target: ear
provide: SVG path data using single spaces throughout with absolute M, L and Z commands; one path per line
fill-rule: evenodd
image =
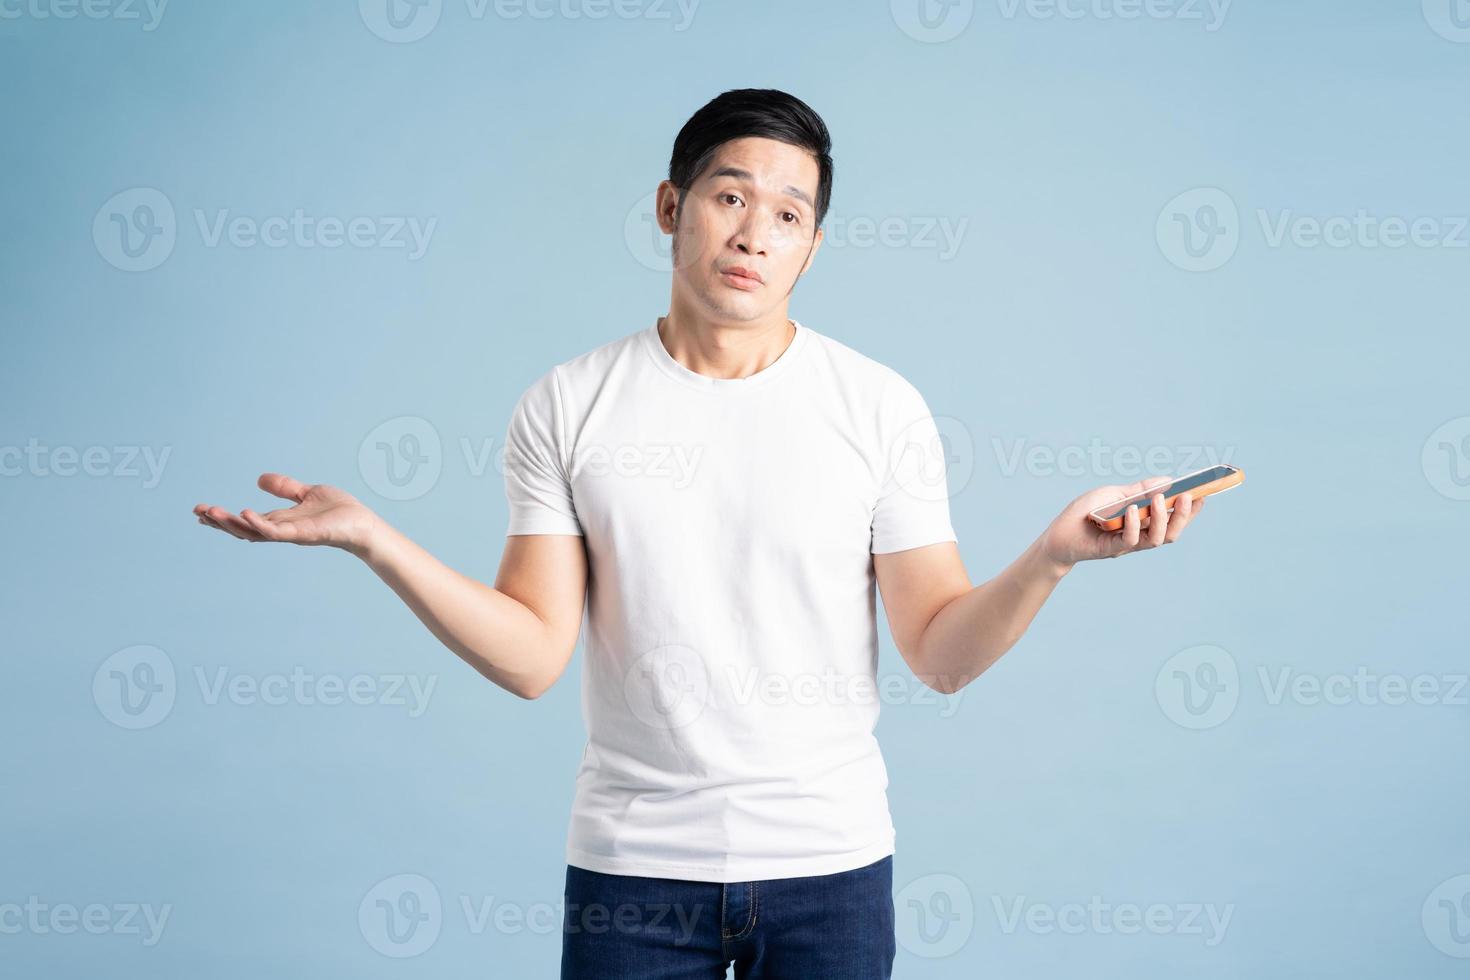
M 671 181 L 666 179 L 660 182 L 656 190 L 655 203 L 655 217 L 660 230 L 667 234 L 672 234 L 674 230 L 674 215 L 678 204 L 679 190 Z
M 805 275 L 813 263 L 824 237 L 824 229 L 819 228 L 815 234 L 813 242 L 803 266 L 798 274 L 798 278 Z

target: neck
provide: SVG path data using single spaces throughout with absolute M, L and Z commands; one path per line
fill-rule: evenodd
M 768 320 L 737 323 L 715 323 L 680 317 L 676 310 L 658 320 L 658 334 L 669 354 L 679 363 L 695 373 L 718 379 L 738 379 L 750 376 L 766 368 L 782 355 L 795 337 L 796 328 L 781 310 Z

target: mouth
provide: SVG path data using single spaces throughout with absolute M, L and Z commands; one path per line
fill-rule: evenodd
M 742 267 L 731 267 L 721 271 L 721 278 L 728 284 L 740 289 L 751 290 L 758 288 L 764 283 L 758 272 Z

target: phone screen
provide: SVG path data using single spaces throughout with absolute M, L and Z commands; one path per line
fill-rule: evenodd
M 1220 465 L 1181 478 L 1173 482 L 1142 494 L 1127 498 L 1109 507 L 1114 508 L 1110 512 L 1098 514 L 1102 519 L 1108 520 L 1125 515 L 1129 506 L 1134 503 L 1144 504 L 1150 500 L 1155 493 L 1162 492 L 1166 499 L 1173 496 L 1226 477 L 1234 472 L 1234 468 L 1227 465 Z

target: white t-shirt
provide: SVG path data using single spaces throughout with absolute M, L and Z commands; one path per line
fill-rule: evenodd
M 725 883 L 833 873 L 864 866 L 894 852 L 885 766 L 874 734 L 880 703 L 873 555 L 954 540 L 938 430 L 920 393 L 895 371 L 793 320 L 796 335 L 777 360 L 746 379 L 715 379 L 691 371 L 671 357 L 653 325 L 555 366 L 524 391 L 508 425 L 504 467 L 511 534 L 583 534 L 590 570 L 583 640 L 582 707 L 588 738 L 577 779 L 566 852 L 567 864 L 598 872 Z

